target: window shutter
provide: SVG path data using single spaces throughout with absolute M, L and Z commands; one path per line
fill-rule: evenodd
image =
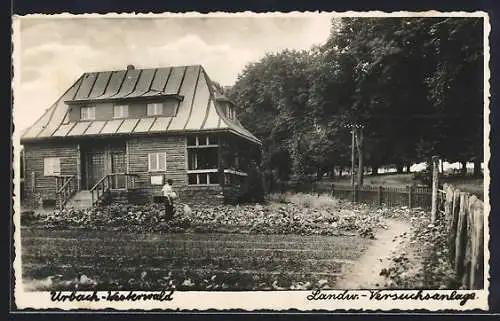
M 51 157 L 47 157 L 49 158 L 44 158 L 44 176 L 56 175 L 60 175 L 61 174 L 60 165 L 60 160 L 59 158 Z
M 166 170 L 166 153 L 164 152 L 162 153 L 158 153 L 158 169 L 164 171 Z
M 58 158 L 53 158 L 54 165 L 53 169 L 54 167 L 53 173 L 56 175 L 60 175 L 61 173 L 60 163 L 60 159 Z
M 149 155 L 148 153 L 148 167 L 149 171 L 153 171 L 156 170 L 156 155 L 154 153 L 150 153 Z
M 44 158 L 44 176 L 46 176 L 50 175 L 51 171 L 50 165 L 51 167 L 50 160 L 49 158 Z

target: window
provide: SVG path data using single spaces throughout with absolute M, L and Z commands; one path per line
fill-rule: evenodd
M 187 145 L 190 147 L 206 146 L 207 147 L 216 147 L 218 143 L 217 140 L 217 136 L 213 135 L 200 135 L 196 136 L 188 136 L 187 141 Z
M 115 105 L 114 107 L 113 114 L 113 118 L 124 118 L 128 117 L 128 105 Z
M 80 119 L 83 120 L 95 120 L 95 112 L 96 108 L 94 107 L 82 107 L 81 110 Z
M 148 103 L 147 106 L 147 115 L 151 116 L 158 115 L 162 115 L 163 113 L 163 104 L 161 103 Z
M 230 119 L 234 119 L 235 117 L 235 113 L 234 108 L 230 103 L 226 104 L 225 113 L 226 117 Z
M 165 171 L 166 169 L 166 153 L 164 152 L 161 152 L 157 153 L 149 153 L 148 156 L 148 171 L 153 172 L 161 171 Z
M 213 135 L 198 135 L 194 136 L 188 136 L 187 140 L 188 150 L 188 185 L 206 185 L 219 184 L 219 159 L 218 152 L 217 137 Z
M 217 148 L 204 148 L 202 149 L 192 149 L 188 150 L 188 170 L 213 169 L 218 169 L 218 152 Z
M 47 157 L 49 158 L 44 158 L 44 176 L 47 176 L 60 175 L 61 171 L 60 170 L 60 158 L 56 157 Z

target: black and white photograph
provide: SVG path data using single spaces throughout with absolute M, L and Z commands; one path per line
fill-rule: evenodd
M 221 13 L 72 15 L 68 14 L 13 16 L 13 99 L 15 188 L 14 193 L 15 301 L 18 308 L 205 310 L 209 309 L 278 310 L 400 309 L 457 310 L 487 309 L 488 286 L 489 144 L 489 22 L 487 13 L 374 13 Z

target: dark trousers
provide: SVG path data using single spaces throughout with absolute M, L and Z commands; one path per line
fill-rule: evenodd
M 174 212 L 175 212 L 173 200 L 172 200 L 168 197 L 164 197 L 165 213 L 167 219 L 169 220 L 174 217 Z

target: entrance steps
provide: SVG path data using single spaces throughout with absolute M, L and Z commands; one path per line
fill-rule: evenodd
M 92 206 L 92 195 L 90 191 L 86 190 L 80 190 L 70 199 L 69 199 L 65 206 L 66 208 L 83 209 L 91 208 Z

